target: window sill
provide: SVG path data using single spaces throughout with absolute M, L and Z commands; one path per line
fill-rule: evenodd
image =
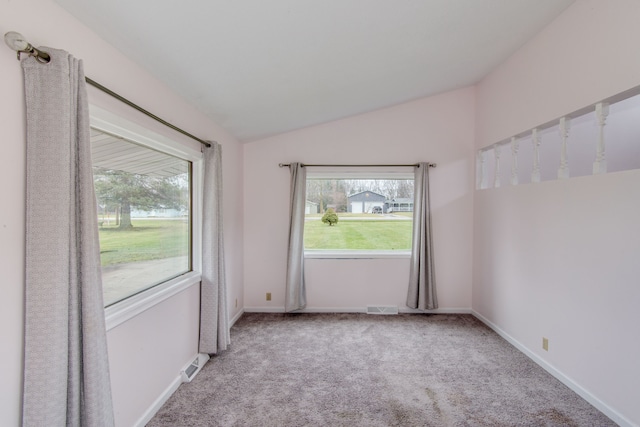
M 106 330 L 108 331 L 178 293 L 196 284 L 200 283 L 201 277 L 200 273 L 192 271 L 177 277 L 117 303 L 106 308 L 105 309 Z
M 305 259 L 402 259 L 404 258 L 409 259 L 411 256 L 411 251 L 386 251 L 372 250 L 370 251 L 364 250 L 306 250 L 304 254 Z

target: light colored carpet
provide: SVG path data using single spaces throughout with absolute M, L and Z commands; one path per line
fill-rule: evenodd
M 147 426 L 524 426 L 616 426 L 613 422 L 472 316 L 468 315 L 408 315 L 380 316 L 361 314 L 252 314 L 243 315 L 231 330 L 232 344 L 229 350 L 213 358 L 191 383 L 182 385 Z

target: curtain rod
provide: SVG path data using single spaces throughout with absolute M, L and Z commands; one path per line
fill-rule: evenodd
M 414 164 L 358 164 L 354 165 L 338 164 L 301 164 L 301 167 L 419 167 L 419 163 Z M 289 167 L 291 164 L 279 163 L 279 167 Z M 429 163 L 428 166 L 434 168 L 438 165 L 435 163 Z
M 135 109 L 151 118 L 172 129 L 201 143 L 207 147 L 211 147 L 210 143 L 197 137 L 186 131 L 172 124 L 153 114 L 127 99 L 109 89 L 93 80 L 88 77 L 85 77 L 86 82 L 90 85 L 102 91 Z
M 85 81 L 90 85 L 104 92 L 162 124 L 184 135 L 197 141 L 207 147 L 211 147 L 210 142 L 203 140 L 180 128 L 168 122 L 153 114 L 129 100 L 98 83 L 86 76 Z M 25 53 L 35 58 L 38 62 L 45 63 L 49 63 L 51 59 L 49 54 L 34 47 L 20 34 L 16 32 L 10 31 L 5 34 L 4 38 L 7 46 L 16 51 L 18 60 L 20 60 L 21 53 Z

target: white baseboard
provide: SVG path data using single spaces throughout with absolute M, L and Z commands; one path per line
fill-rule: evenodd
M 297 313 L 367 313 L 367 307 L 310 307 L 294 312 Z M 471 314 L 472 312 L 470 308 L 441 308 L 433 310 L 419 310 L 406 307 L 398 309 L 400 313 L 431 314 Z M 281 307 L 245 307 L 243 312 L 252 313 L 284 313 L 285 311 L 284 307 L 280 306 Z
M 440 308 L 432 310 L 426 310 L 414 309 L 406 307 L 399 309 L 400 313 L 417 314 L 471 314 L 471 308 Z
M 477 318 L 503 338 L 561 382 L 607 416 L 608 417 L 622 427 L 637 427 L 639 426 L 606 404 L 580 385 L 526 347 L 492 322 L 474 310 L 471 310 L 471 314 Z
M 183 368 L 173 381 L 169 385 L 143 414 L 134 425 L 136 427 L 144 427 L 156 414 L 183 382 L 182 372 L 190 366 L 192 362 L 188 362 Z M 192 379 L 197 375 L 200 370 L 209 359 L 209 356 L 205 354 L 197 354 L 191 359 L 192 361 L 198 358 L 200 367 L 194 375 Z
M 234 317 L 230 319 L 229 324 L 229 328 L 231 328 L 240 318 L 244 313 L 245 311 L 246 310 L 242 309 L 238 311 Z
M 155 415 L 182 383 L 181 375 L 178 375 L 171 383 L 163 392 L 153 403 L 141 417 L 134 425 L 136 427 L 144 427 Z
M 366 307 L 310 307 L 302 310 L 297 311 L 297 313 L 366 313 Z
M 244 309 L 243 309 L 245 313 L 284 313 L 284 307 L 244 307 Z
M 295 313 L 365 313 L 366 309 L 363 307 L 342 307 L 338 308 L 320 307 L 314 307 L 312 308 L 306 308 L 302 310 L 295 311 Z M 277 307 L 245 307 L 244 311 L 248 313 L 285 313 L 285 309 L 282 305 Z

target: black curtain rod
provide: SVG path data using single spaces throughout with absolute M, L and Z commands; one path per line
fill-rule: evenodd
M 355 165 L 335 164 L 301 164 L 301 167 L 419 167 L 419 163 L 414 164 L 359 164 Z M 289 167 L 291 164 L 280 163 L 278 167 Z M 429 163 L 428 166 L 434 168 L 438 165 L 435 163 Z
M 166 121 L 153 114 L 127 99 L 98 83 L 88 77 L 85 77 L 86 83 L 106 93 L 142 113 L 166 126 L 178 132 L 199 142 L 207 147 L 211 147 L 211 144 L 207 141 L 201 139 Z

